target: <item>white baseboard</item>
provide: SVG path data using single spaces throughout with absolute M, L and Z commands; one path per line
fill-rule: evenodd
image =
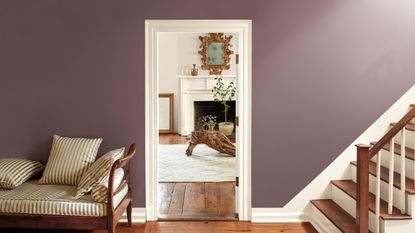
M 307 222 L 309 218 L 308 219 L 308 214 L 301 212 L 286 212 L 281 208 L 252 208 L 252 222 Z
M 308 215 L 303 213 L 285 213 L 282 208 L 252 208 L 252 222 L 308 222 Z M 132 223 L 139 223 L 146 222 L 145 212 L 145 208 L 133 208 L 132 213 Z M 126 222 L 127 220 L 126 214 L 124 214 L 119 222 Z
M 146 222 L 145 212 L 145 208 L 133 208 L 132 211 L 132 222 L 135 223 L 141 223 Z M 125 212 L 120 221 L 121 222 L 125 222 L 127 221 L 127 217 Z

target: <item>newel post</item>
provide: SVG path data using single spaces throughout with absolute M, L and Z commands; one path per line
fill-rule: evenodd
M 367 145 L 360 144 L 356 145 L 357 149 L 357 187 L 356 210 L 356 225 L 357 231 L 355 232 L 362 233 L 369 233 L 368 225 L 369 227 L 369 167 L 369 151 L 370 147 Z

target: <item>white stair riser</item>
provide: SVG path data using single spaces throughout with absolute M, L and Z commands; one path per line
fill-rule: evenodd
M 405 163 L 406 171 L 405 169 L 406 177 L 412 178 L 413 180 L 415 175 L 414 172 L 414 161 L 410 159 L 406 158 L 405 159 Z M 382 166 L 389 168 L 389 161 L 391 157 L 390 154 L 390 152 L 386 150 L 382 150 L 381 154 L 382 154 L 381 158 L 382 158 L 381 162 Z M 394 171 L 400 173 L 401 173 L 401 156 L 396 154 L 394 156 Z M 372 158 L 373 163 L 374 162 L 376 162 L 376 156 Z
M 385 233 L 413 233 L 415 228 L 415 224 L 413 220 L 400 220 L 398 221 L 384 221 L 383 224 L 383 228 Z
M 414 131 L 406 130 L 405 129 L 406 135 L 405 134 L 406 140 L 406 146 L 411 148 L 415 148 L 415 133 Z M 402 140 L 401 139 L 401 133 L 398 133 L 395 137 L 395 143 L 397 143 L 401 144 Z
M 354 199 L 347 194 L 336 186 L 332 184 L 331 183 L 332 191 L 332 200 L 341 207 L 348 213 L 354 217 L 356 218 L 356 203 L 355 199 Z M 371 212 L 369 212 L 369 227 L 370 231 L 375 232 L 375 223 L 376 225 L 375 219 L 375 215 Z
M 320 210 L 313 205 L 311 203 L 311 217 L 310 222 L 319 233 L 342 233 L 325 215 L 320 212 Z
M 381 180 L 380 185 L 381 183 L 380 191 L 381 195 L 381 199 L 388 201 L 388 195 L 389 185 L 388 183 Z M 394 186 L 393 193 L 393 202 L 394 206 L 399 207 L 401 207 L 400 191 L 401 190 L 395 187 Z M 369 179 L 369 189 L 371 193 L 376 193 L 376 177 L 370 174 Z M 351 165 L 352 173 L 352 179 L 355 183 L 356 181 L 356 166 Z M 408 209 L 408 206 L 405 208 Z M 408 194 L 406 194 L 407 198 Z
M 409 220 L 384 220 L 380 219 L 380 233 L 412 233 L 415 226 L 415 221 Z M 332 200 L 335 202 L 347 212 L 354 217 L 356 217 L 356 201 L 351 197 L 336 186 L 332 184 Z M 370 231 L 375 232 L 376 222 L 376 217 L 373 212 L 369 212 L 369 227 Z M 409 194 L 408 199 L 408 203 L 410 201 L 411 211 L 415 204 L 414 196 Z

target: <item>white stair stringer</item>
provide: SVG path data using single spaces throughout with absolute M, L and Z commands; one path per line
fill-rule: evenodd
M 316 230 L 320 233 L 343 233 L 316 207 L 313 205 L 311 205 L 310 220 L 310 222 Z

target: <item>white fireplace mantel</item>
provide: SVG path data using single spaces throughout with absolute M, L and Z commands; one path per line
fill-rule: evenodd
M 179 119 L 178 124 L 179 122 L 179 134 L 183 135 L 187 135 L 191 133 L 194 129 L 194 101 L 214 101 L 213 96 L 212 89 L 216 83 L 215 76 L 209 75 L 205 76 L 178 76 L 180 82 L 179 86 L 180 90 Z M 225 85 L 227 85 L 231 82 L 235 82 L 237 76 L 233 75 L 224 75 L 220 76 L 224 79 Z

